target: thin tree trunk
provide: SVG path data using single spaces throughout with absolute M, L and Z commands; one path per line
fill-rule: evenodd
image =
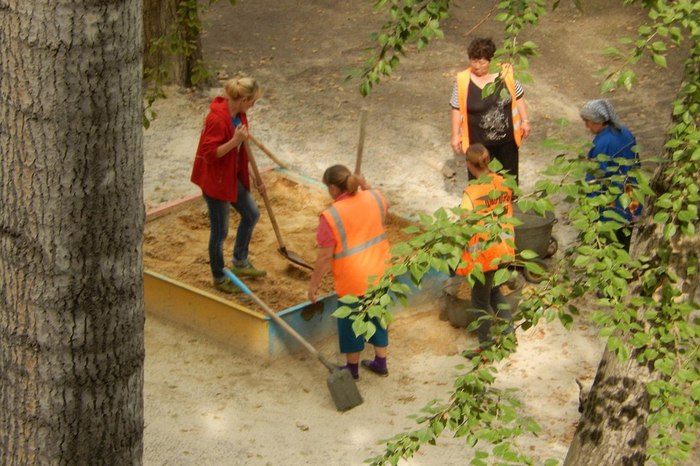
M 154 40 L 161 38 L 167 34 L 169 30 L 177 21 L 177 6 L 181 0 L 143 0 L 144 8 L 143 6 L 144 60 L 144 69 L 157 69 L 162 67 L 167 70 L 171 82 L 176 84 L 183 85 L 184 80 L 182 76 L 181 70 L 184 66 L 172 62 L 184 61 L 183 57 L 170 54 L 164 48 L 154 48 L 152 45 Z
M 189 88 L 193 85 L 192 81 L 193 67 L 202 57 L 202 49 L 201 38 L 198 34 L 194 36 L 185 32 L 180 40 L 194 43 L 194 48 L 188 56 L 181 52 L 174 53 L 170 47 L 156 48 L 152 47 L 153 41 L 163 38 L 171 34 L 178 22 L 178 7 L 182 0 L 144 0 L 143 18 L 144 26 L 144 69 L 164 69 L 167 73 L 167 78 L 163 84 L 173 84 Z
M 143 408 L 143 293 L 141 247 L 144 213 L 142 187 L 142 0 L 93 0 L 85 2 L 57 2 L 49 0 L 0 1 L 0 196 L 0 464 L 140 464 L 142 460 Z

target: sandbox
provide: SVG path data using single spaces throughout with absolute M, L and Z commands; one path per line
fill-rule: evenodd
M 302 346 L 283 332 L 244 294 L 226 294 L 213 288 L 208 260 L 209 224 L 206 205 L 198 194 L 163 206 L 147 213 L 144 237 L 144 275 L 146 312 L 190 328 L 234 349 L 265 357 L 272 357 L 303 350 Z M 331 315 L 338 305 L 329 272 L 319 290 L 320 302 L 312 305 L 306 297 L 311 271 L 294 264 L 278 252 L 278 243 L 262 200 L 257 198 L 261 216 L 250 245 L 250 258 L 256 267 L 267 270 L 269 276 L 258 279 L 244 279 L 246 285 L 281 317 L 312 344 L 335 333 L 335 319 Z M 263 170 L 262 175 L 285 247 L 313 266 L 316 255 L 315 233 L 320 212 L 330 204 L 331 200 L 322 184 L 283 169 Z M 400 231 L 411 222 L 398 216 L 388 215 L 387 233 L 392 244 L 406 240 L 408 235 Z M 229 236 L 224 247 L 226 261 L 230 263 L 238 214 L 232 210 Z M 425 295 L 416 294 L 414 302 L 427 299 Z M 441 277 L 436 276 L 434 289 Z

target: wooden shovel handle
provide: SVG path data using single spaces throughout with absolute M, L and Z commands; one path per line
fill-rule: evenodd
M 261 194 L 267 211 L 278 243 L 281 249 L 286 249 L 283 242 L 280 231 L 269 200 L 266 189 L 261 192 Z M 262 185 L 263 183 L 253 154 L 250 148 L 248 141 L 246 140 L 244 144 L 254 176 L 257 185 Z
M 253 299 L 274 322 L 278 325 L 298 342 L 302 345 L 313 355 L 318 358 L 321 363 L 331 372 L 338 368 L 325 358 L 306 340 L 292 327 L 280 317 L 264 302 L 256 295 L 234 274 L 228 269 L 224 267 L 224 272 L 234 283 L 242 291 Z
M 282 162 L 264 145 L 256 139 L 253 135 L 249 133 L 249 139 L 261 150 L 272 160 L 279 166 L 282 168 L 288 169 L 287 165 Z
M 361 112 L 360 121 L 360 132 L 358 145 L 356 159 L 355 169 L 354 173 L 359 175 L 361 171 L 361 166 L 362 162 L 364 145 L 365 135 L 366 122 L 367 118 L 367 110 L 363 109 Z

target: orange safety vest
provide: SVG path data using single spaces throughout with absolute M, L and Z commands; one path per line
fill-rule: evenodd
M 459 109 L 461 115 L 462 149 L 465 153 L 470 144 L 469 137 L 467 112 L 468 114 L 467 102 L 471 68 L 469 68 L 457 74 Z M 503 64 L 501 74 L 507 89 L 511 95 L 511 103 L 512 119 L 515 143 L 519 148 L 521 143 L 521 118 L 516 103 L 515 82 L 513 74 L 513 67 L 509 64 Z
M 370 284 L 368 279 L 372 276 L 379 278 L 384 274 L 390 259 L 390 245 L 385 233 L 385 223 L 388 207 L 383 197 L 377 190 L 367 190 L 358 192 L 335 202 L 321 214 L 326 220 L 331 229 L 335 239 L 335 245 L 332 265 L 336 294 L 341 297 L 347 294 L 363 295 Z
M 482 272 L 496 270 L 505 256 L 515 256 L 514 241 L 514 227 L 509 223 L 502 222 L 500 226 L 505 230 L 501 233 L 501 241 L 490 244 L 488 248 L 484 250 L 489 234 L 477 234 L 469 240 L 468 251 L 463 252 L 463 260 L 467 265 L 455 271 L 459 275 L 465 276 L 470 273 L 476 263 L 482 264 Z M 492 182 L 484 184 L 470 184 L 465 188 L 464 193 L 472 203 L 474 211 L 483 214 L 493 211 L 496 206 L 505 204 L 507 216 L 512 216 L 512 191 L 506 187 L 502 186 L 503 177 L 494 173 L 489 173 Z M 503 194 L 494 199 L 488 196 L 493 191 L 499 191 Z M 496 262 L 495 259 L 502 259 Z

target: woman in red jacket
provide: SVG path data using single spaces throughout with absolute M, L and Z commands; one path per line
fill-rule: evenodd
M 224 95 L 215 98 L 212 102 L 201 133 L 191 177 L 191 181 L 201 188 L 208 208 L 211 227 L 209 245 L 210 265 L 215 288 L 228 293 L 234 293 L 240 291 L 223 272 L 224 264 L 223 245 L 228 233 L 230 205 L 236 210 L 240 216 L 233 253 L 233 265 L 232 270 L 236 275 L 255 277 L 265 276 L 266 272 L 253 267 L 248 258 L 250 242 L 254 228 L 260 216 L 258 208 L 250 192 L 250 178 L 248 170 L 248 155 L 243 144 L 248 138 L 248 123 L 246 112 L 253 106 L 262 93 L 255 79 L 245 77 L 228 80 L 224 86 Z M 265 186 L 258 186 L 258 190 L 263 190 Z

